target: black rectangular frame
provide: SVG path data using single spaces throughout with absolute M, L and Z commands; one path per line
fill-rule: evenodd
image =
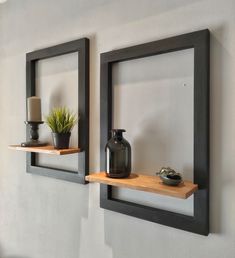
M 37 61 L 44 59 L 58 56 L 71 53 L 78 52 L 78 91 L 79 89 L 78 100 L 79 126 L 78 130 L 79 136 L 78 145 L 82 151 L 78 154 L 79 160 L 79 165 L 81 162 L 82 166 L 78 171 L 61 170 L 49 167 L 37 166 L 36 153 L 27 153 L 27 157 L 26 164 L 28 173 L 36 174 L 83 184 L 87 183 L 85 180 L 85 176 L 89 174 L 89 38 L 82 38 L 77 40 L 76 40 L 39 50 L 34 51 L 26 54 L 26 98 L 36 95 L 36 85 L 35 80 L 36 70 L 35 70 Z M 27 139 L 29 139 L 29 132 L 27 128 Z
M 112 97 L 113 93 L 112 78 L 112 66 L 114 63 L 177 51 L 192 48 L 194 49 L 194 143 L 194 183 L 198 184 L 199 189 L 194 195 L 194 216 L 190 216 L 177 213 L 122 200 L 116 199 L 112 197 L 112 186 L 109 186 L 101 184 L 100 191 L 100 207 L 153 222 L 203 235 L 209 235 L 209 75 L 210 35 L 209 30 L 206 29 L 156 41 L 112 51 L 101 54 L 100 107 L 100 114 L 101 130 L 100 135 L 101 141 L 100 145 L 101 157 L 101 171 L 105 170 L 105 146 L 109 138 L 113 120 L 112 115 Z

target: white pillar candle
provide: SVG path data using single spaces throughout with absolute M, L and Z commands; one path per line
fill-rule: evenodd
M 34 97 L 29 97 L 27 100 L 27 121 L 40 121 L 42 120 L 41 115 L 41 99 L 39 97 L 33 96 Z

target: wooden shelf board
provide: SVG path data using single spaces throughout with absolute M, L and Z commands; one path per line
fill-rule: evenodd
M 110 178 L 106 176 L 105 172 L 101 172 L 99 173 L 91 174 L 86 176 L 86 180 L 90 182 L 96 182 L 109 185 L 120 187 L 128 188 L 138 190 L 155 193 L 183 199 L 186 199 L 194 193 L 198 188 L 198 186 L 189 181 L 183 181 L 180 185 L 176 186 L 169 186 L 162 183 L 161 179 L 157 176 L 153 176 L 137 174 L 132 173 L 129 178 L 118 179 L 114 178 Z
M 36 147 L 23 147 L 20 145 L 11 145 L 7 147 L 10 149 L 21 151 L 30 152 L 41 153 L 55 155 L 64 155 L 78 153 L 80 152 L 80 149 L 78 148 L 60 149 L 59 150 L 55 149 L 54 150 L 54 146 L 46 145 L 48 146 Z

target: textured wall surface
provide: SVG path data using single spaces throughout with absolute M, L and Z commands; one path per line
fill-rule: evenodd
M 43 0 L 39 1 L 21 0 L 9 0 L 0 6 L 0 120 L 0 258 L 156 258 L 199 258 L 235 258 L 235 207 L 234 203 L 235 189 L 235 141 L 234 137 L 235 127 L 235 81 L 234 77 L 235 65 L 235 0 L 229 0 L 138 0 L 116 0 Z M 25 53 L 38 49 L 86 36 L 91 40 L 90 88 L 91 92 L 90 141 L 90 171 L 99 171 L 99 55 L 103 52 L 197 30 L 209 28 L 211 33 L 211 192 L 210 208 L 211 212 L 211 234 L 206 237 L 152 223 L 99 208 L 99 186 L 95 184 L 85 186 L 25 173 L 25 153 L 9 151 L 6 145 L 20 142 L 25 136 L 25 127 L 23 123 L 25 119 Z

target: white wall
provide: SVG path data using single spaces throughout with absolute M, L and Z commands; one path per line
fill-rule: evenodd
M 131 0 L 110 1 L 104 0 L 48 0 L 35 1 L 23 0 L 8 0 L 8 2 L 0 6 L 0 112 L 1 119 L 0 156 L 0 258 L 7 258 L 152 258 L 194 258 L 198 257 L 235 258 L 235 207 L 234 203 L 235 187 L 234 159 L 235 151 L 234 137 L 235 127 L 235 92 L 234 88 L 235 80 L 233 76 L 235 68 L 235 1 L 231 0 L 193 0 L 141 0 L 137 1 Z M 37 49 L 86 36 L 91 39 L 91 63 L 90 67 L 91 93 L 90 171 L 99 171 L 99 54 L 114 49 L 155 40 L 204 28 L 209 28 L 211 32 L 211 196 L 210 204 L 211 212 L 211 234 L 206 237 L 167 227 L 105 210 L 99 208 L 99 186 L 93 183 L 86 186 L 25 173 L 25 154 L 8 150 L 6 145 L 21 141 L 25 136 L 25 127 L 23 123 L 25 116 L 25 53 Z
M 44 121 L 52 108 L 66 106 L 78 116 L 78 52 L 41 60 L 36 63 L 36 95 L 41 97 L 42 115 Z M 58 157 L 44 154 L 39 154 L 37 160 L 37 165 L 63 169 L 73 171 L 77 171 L 79 162 L 78 155 L 63 155 L 58 160 Z M 41 140 L 52 144 L 52 139 L 51 132 L 45 122 L 39 129 L 39 134 Z M 72 132 L 70 142 L 70 146 L 77 147 L 78 145 L 78 126 L 76 125 Z M 81 163 L 80 167 L 84 165 Z
M 169 53 L 117 63 L 113 65 L 113 128 L 125 128 L 124 137 L 130 142 L 132 149 L 132 173 L 137 172 L 143 174 L 153 175 L 164 166 L 169 166 L 182 173 L 185 180 L 193 180 L 193 106 L 194 102 L 193 97 L 194 84 L 193 81 L 194 59 L 194 49 L 188 49 Z M 189 215 L 193 215 L 193 196 L 185 200 L 133 190 L 120 188 L 115 188 L 113 196 L 120 199 L 167 210 L 183 213 Z

